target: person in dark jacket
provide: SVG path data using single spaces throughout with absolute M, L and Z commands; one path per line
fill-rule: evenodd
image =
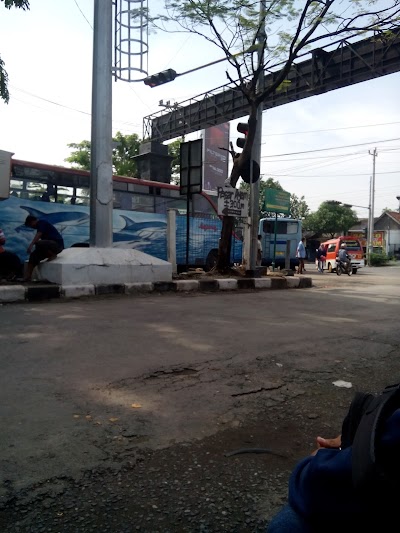
M 47 258 L 49 261 L 55 259 L 58 254 L 64 249 L 64 242 L 62 236 L 52 224 L 45 220 L 38 219 L 31 215 L 27 215 L 25 222 L 25 226 L 36 229 L 36 234 L 28 248 L 27 251 L 30 254 L 29 259 L 27 273 L 24 279 L 26 281 L 30 281 L 33 270 L 41 261 Z
M 325 246 L 321 244 L 317 250 L 316 255 L 318 262 L 318 271 L 322 273 L 323 273 L 324 265 L 326 258 L 326 250 Z
M 352 473 L 352 445 L 341 450 L 341 436 L 334 439 L 317 438 L 317 449 L 308 457 L 299 462 L 291 474 L 289 482 L 288 503 L 272 520 L 266 533 L 311 533 L 348 531 L 368 533 L 372 532 L 397 531 L 388 525 L 394 520 L 397 512 L 396 498 L 398 490 L 392 490 L 386 482 L 381 485 L 377 482 L 374 491 L 362 492 L 354 487 Z M 400 478 L 396 476 L 400 471 L 400 409 L 396 409 L 385 421 L 380 432 L 375 449 L 377 456 L 380 460 L 380 467 L 386 471 L 394 474 L 398 485 Z

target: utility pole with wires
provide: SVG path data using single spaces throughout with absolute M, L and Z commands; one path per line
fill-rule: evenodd
M 374 222 L 374 208 L 375 186 L 375 171 L 376 167 L 377 147 L 371 152 L 369 149 L 369 153 L 373 158 L 373 170 L 370 182 L 370 198 L 369 205 L 370 207 L 369 212 L 368 231 L 367 258 L 368 266 L 371 266 L 371 255 L 373 252 L 373 244 Z

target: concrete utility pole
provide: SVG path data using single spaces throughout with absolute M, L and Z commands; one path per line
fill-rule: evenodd
M 376 148 L 368 153 L 373 156 L 373 171 L 370 183 L 370 203 L 369 201 L 370 207 L 369 215 L 368 234 L 368 241 L 367 245 L 368 257 L 368 265 L 371 266 L 371 255 L 373 251 L 373 244 L 374 222 L 374 207 L 375 185 L 375 174 L 376 164 L 377 150 Z
M 256 183 L 252 183 L 253 171 L 251 162 L 250 183 L 250 207 L 251 229 L 250 256 L 249 269 L 254 272 L 256 268 L 258 243 L 259 207 L 260 179 Z M 262 124 L 263 103 L 261 103 L 257 111 L 257 121 L 256 132 L 252 150 L 251 161 L 256 161 L 260 166 L 261 158 L 261 146 Z M 257 40 L 259 44 L 258 55 L 258 66 L 264 64 L 264 50 L 265 28 L 265 0 L 260 0 L 260 14 L 259 12 L 260 28 Z M 257 90 L 261 93 L 264 89 L 264 74 L 262 71 L 258 78 L 257 85 Z
M 94 0 L 93 80 L 92 93 L 92 122 L 91 155 L 90 202 L 90 243 L 92 247 L 107 248 L 112 246 L 113 187 L 112 182 L 113 171 L 112 166 L 112 53 L 113 49 L 112 42 L 112 0 Z

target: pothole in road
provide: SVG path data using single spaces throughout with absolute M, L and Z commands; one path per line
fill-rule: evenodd
M 156 371 L 149 375 L 143 379 L 148 380 L 158 379 L 166 377 L 175 376 L 189 377 L 197 374 L 198 370 L 191 368 L 186 367 L 184 368 L 180 368 L 165 370 Z

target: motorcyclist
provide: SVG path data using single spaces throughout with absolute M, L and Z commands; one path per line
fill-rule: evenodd
M 347 247 L 346 243 L 342 243 L 338 254 L 339 261 L 343 264 L 343 266 L 348 272 L 348 270 L 351 266 L 351 258 L 347 252 Z

